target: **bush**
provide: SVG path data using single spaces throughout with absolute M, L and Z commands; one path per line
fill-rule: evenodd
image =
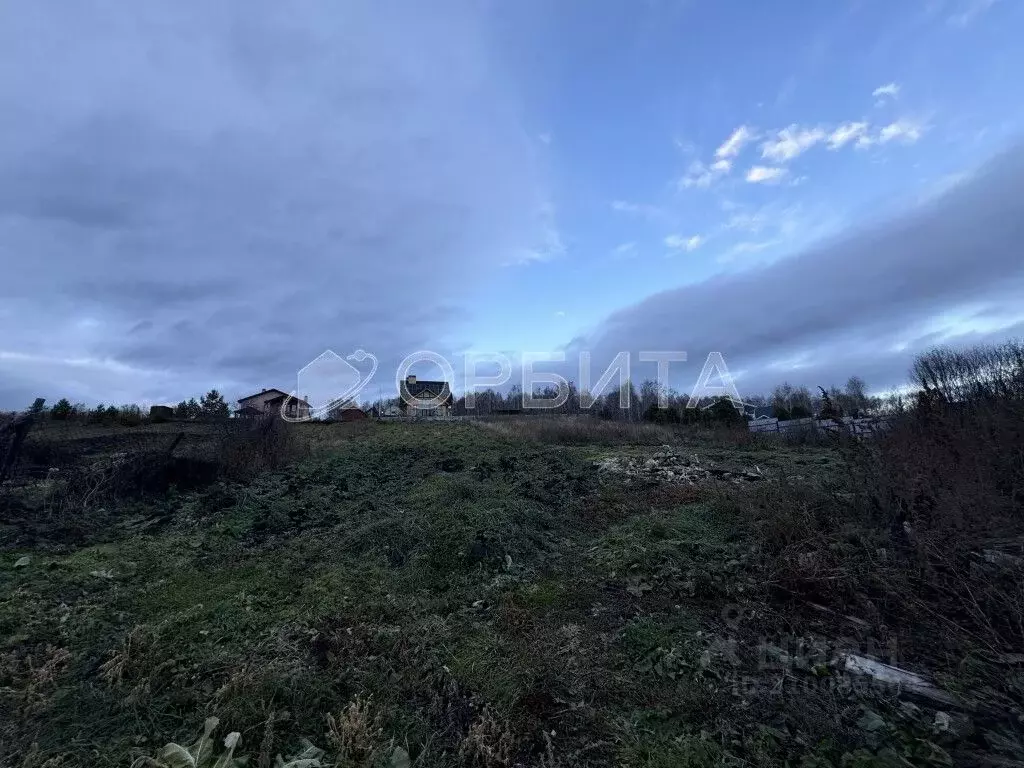
M 1000 654 L 1024 647 L 1024 388 L 1014 388 L 1015 376 L 1024 382 L 1024 365 L 1003 354 L 997 371 L 973 370 L 965 361 L 989 366 L 992 352 L 928 353 L 914 365 L 925 387 L 915 408 L 894 418 L 885 430 L 864 441 L 842 434 L 833 437 L 845 466 L 828 487 L 816 488 L 782 485 L 757 490 L 759 497 L 745 507 L 757 509 L 766 583 L 845 612 L 856 606 L 884 625 L 900 628 L 901 642 L 935 654 L 936 665 L 975 653 Z
M 309 450 L 308 442 L 302 440 L 297 431 L 297 425 L 290 424 L 275 416 L 265 416 L 254 423 L 247 420 L 233 420 L 225 425 L 225 431 L 220 443 L 218 460 L 223 475 L 230 479 L 244 481 L 269 471 L 278 470 L 308 454 Z
M 662 424 L 677 424 L 681 423 L 681 418 L 678 408 L 668 407 L 663 408 L 656 405 L 651 405 L 644 414 L 644 419 L 647 421 Z
M 138 426 L 142 423 L 143 419 L 142 411 L 138 405 L 130 404 L 120 407 L 118 414 L 118 420 L 121 425 L 131 427 Z

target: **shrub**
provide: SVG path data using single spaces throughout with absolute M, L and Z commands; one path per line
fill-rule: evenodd
M 143 420 L 142 412 L 139 406 L 134 404 L 127 404 L 120 408 L 118 414 L 118 420 L 121 425 L 132 427 L 137 426 L 141 424 Z
M 790 412 L 790 419 L 799 419 L 810 418 L 813 414 L 809 407 L 797 404 L 799 405 L 794 405 Z
M 236 480 L 247 480 L 266 472 L 280 469 L 308 454 L 309 446 L 297 432 L 297 425 L 290 424 L 274 416 L 265 416 L 254 423 L 248 420 L 233 420 L 225 425 L 225 431 L 220 443 L 218 460 L 225 477 Z
M 1015 389 L 1016 376 L 1024 382 L 1024 363 L 1014 371 L 1012 355 L 1003 353 L 997 372 L 973 369 L 970 364 L 990 366 L 994 352 L 928 353 L 914 365 L 925 387 L 915 408 L 895 417 L 886 429 L 864 441 L 842 433 L 831 437 L 843 460 L 843 471 L 826 487 L 766 486 L 747 507 L 757 510 L 766 582 L 845 612 L 855 605 L 889 627 L 899 627 L 904 640 L 937 654 L 936 663 L 974 653 L 999 654 L 1024 646 L 1024 388 Z
M 671 407 L 662 408 L 655 405 L 650 406 L 644 414 L 644 419 L 647 421 L 662 424 L 677 424 L 681 422 L 681 418 L 678 409 Z

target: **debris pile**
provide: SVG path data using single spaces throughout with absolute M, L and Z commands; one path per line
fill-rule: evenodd
M 766 479 L 758 466 L 751 470 L 720 467 L 710 463 L 702 463 L 696 455 L 686 456 L 673 452 L 670 446 L 663 446 L 661 451 L 649 457 L 621 456 L 604 457 L 594 463 L 600 473 L 624 474 L 628 481 L 635 479 L 694 485 L 714 480 L 737 483 L 751 482 Z

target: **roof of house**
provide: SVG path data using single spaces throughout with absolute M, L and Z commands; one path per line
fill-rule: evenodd
M 268 404 L 275 404 L 283 401 L 286 399 L 293 400 L 300 404 L 310 407 L 310 404 L 305 399 L 293 396 L 283 392 L 278 395 L 265 401 Z
M 275 388 L 267 389 L 260 392 L 238 399 L 239 403 L 258 398 L 265 398 L 266 395 L 273 393 L 278 393 L 276 395 L 287 396 L 287 393 Z
M 450 396 L 450 389 L 447 381 L 436 381 L 418 380 L 414 382 L 406 382 L 404 385 L 407 389 L 410 395 L 415 398 L 428 400 L 437 397 L 441 397 Z
M 272 404 L 279 403 L 288 398 L 306 406 L 312 406 L 305 400 L 294 396 L 275 388 L 271 388 L 256 394 L 241 398 L 237 401 L 244 410 L 247 402 L 259 399 L 266 404 Z
M 709 410 L 721 404 L 722 402 L 726 402 L 736 408 L 734 400 L 726 396 L 717 396 L 708 400 L 707 402 L 700 405 L 701 410 Z
M 258 409 L 251 406 L 244 406 L 234 411 L 238 416 L 252 416 L 261 415 L 263 412 Z

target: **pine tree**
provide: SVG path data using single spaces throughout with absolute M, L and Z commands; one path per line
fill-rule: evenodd
M 211 391 L 202 397 L 200 406 L 202 418 L 211 419 L 221 419 L 228 418 L 230 412 L 228 406 L 223 397 L 216 389 L 212 389 Z

